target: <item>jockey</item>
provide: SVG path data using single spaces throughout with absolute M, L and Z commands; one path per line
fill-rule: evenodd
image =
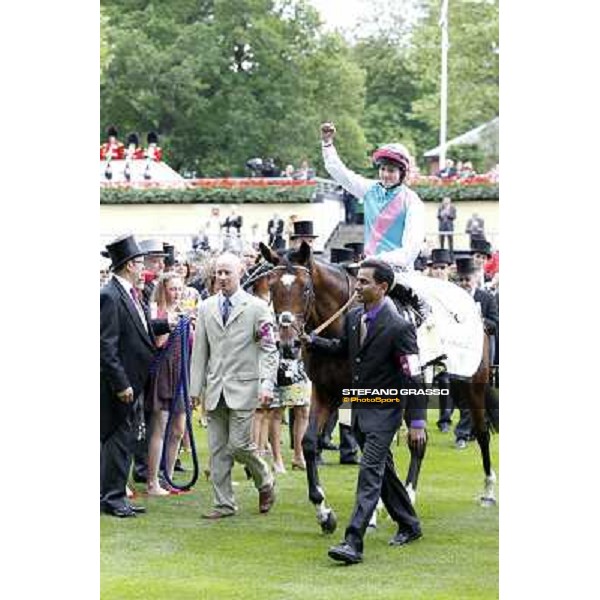
M 335 126 L 331 123 L 325 123 L 321 125 L 322 151 L 325 167 L 334 180 L 350 193 L 364 202 L 365 226 L 365 255 L 375 257 L 405 271 L 412 271 L 425 237 L 425 212 L 424 205 L 418 195 L 404 184 L 411 162 L 410 154 L 402 144 L 393 143 L 382 146 L 373 153 L 373 162 L 379 169 L 379 180 L 372 180 L 361 176 L 348 169 L 340 159 L 333 144 Z
M 410 154 L 402 144 L 394 143 L 381 146 L 373 154 L 373 162 L 379 169 L 379 180 L 368 179 L 348 169 L 339 157 L 333 143 L 336 130 L 332 123 L 322 123 L 321 128 L 322 150 L 325 167 L 333 179 L 346 190 L 364 203 L 365 225 L 365 256 L 378 258 L 390 264 L 395 270 L 395 286 L 409 290 L 416 299 L 421 325 L 415 320 L 422 364 L 433 362 L 445 354 L 448 373 L 469 378 L 480 364 L 483 340 L 481 320 L 474 302 L 460 289 L 452 284 L 424 276 L 414 270 L 415 261 L 419 255 L 425 238 L 425 207 L 419 196 L 405 185 L 411 162 Z M 409 296 L 409 304 L 415 307 Z M 408 309 L 407 317 L 413 312 Z

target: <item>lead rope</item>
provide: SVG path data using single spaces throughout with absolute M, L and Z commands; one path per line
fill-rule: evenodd
M 165 464 L 166 458 L 167 443 L 172 422 L 178 400 L 181 396 L 184 405 L 186 416 L 186 427 L 189 437 L 192 454 L 193 468 L 191 481 L 181 484 L 173 483 L 165 469 L 164 477 L 167 483 L 177 491 L 187 491 L 192 488 L 199 478 L 199 463 L 193 431 L 193 421 L 191 401 L 188 390 L 189 364 L 189 344 L 190 318 L 182 314 L 179 320 L 178 325 L 169 338 L 169 343 L 167 347 L 179 340 L 181 344 L 180 372 L 176 390 L 169 408 L 169 415 L 165 430 L 161 460 L 161 464 Z

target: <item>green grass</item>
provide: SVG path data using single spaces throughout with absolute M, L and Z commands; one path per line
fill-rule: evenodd
M 142 498 L 135 501 L 147 506 L 148 513 L 136 519 L 122 520 L 101 516 L 101 598 L 122 600 L 175 598 L 200 600 L 205 598 L 283 600 L 420 599 L 485 599 L 498 597 L 498 508 L 481 508 L 476 501 L 484 481 L 476 442 L 461 452 L 453 449 L 453 434 L 438 434 L 431 414 L 428 452 L 422 469 L 417 506 L 425 537 L 405 548 L 391 548 L 386 544 L 396 529 L 388 517 L 381 519 L 377 531 L 366 535 L 364 563 L 349 567 L 338 565 L 327 557 L 327 547 L 340 541 L 353 505 L 357 467 L 337 465 L 338 452 L 324 452 L 327 464 L 321 468 L 321 480 L 329 500 L 338 514 L 338 529 L 332 537 L 322 534 L 307 496 L 304 472 L 290 471 L 278 477 L 278 500 L 270 515 L 259 515 L 257 494 L 250 482 L 246 482 L 241 465 L 234 469 L 235 491 L 240 511 L 236 517 L 213 523 L 200 519 L 201 512 L 211 507 L 211 489 L 204 479 L 190 494 L 165 498 Z M 409 455 L 403 443 L 394 449 L 397 467 L 404 476 Z M 196 434 L 202 469 L 207 465 L 206 431 L 197 430 Z M 492 437 L 492 461 L 498 474 L 498 436 Z M 285 455 L 289 466 L 290 453 L 286 437 Z

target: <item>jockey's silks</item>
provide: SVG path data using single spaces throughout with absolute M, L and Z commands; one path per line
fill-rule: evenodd
M 405 227 L 408 203 L 406 186 L 402 185 L 389 189 L 384 188 L 382 184 L 378 182 L 367 191 L 364 197 L 365 249 L 365 255 L 375 255 L 384 252 L 396 250 L 401 245 Z

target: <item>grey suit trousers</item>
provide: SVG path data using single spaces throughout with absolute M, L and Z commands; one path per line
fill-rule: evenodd
M 266 462 L 258 456 L 256 444 L 252 441 L 252 426 L 254 410 L 232 410 L 227 405 L 222 394 L 216 409 L 207 412 L 209 449 L 211 456 L 210 463 L 212 486 L 213 484 L 215 510 L 225 513 L 235 513 L 237 509 L 233 492 L 231 477 L 231 473 L 235 459 L 245 465 L 251 473 L 257 490 L 273 484 L 273 477 Z

